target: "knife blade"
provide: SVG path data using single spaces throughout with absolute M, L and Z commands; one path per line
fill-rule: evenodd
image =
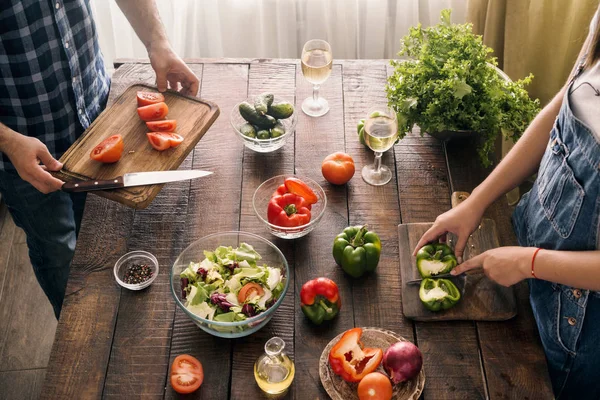
M 157 171 L 143 172 L 127 173 L 121 176 L 106 180 L 92 180 L 67 182 L 62 186 L 62 190 L 66 192 L 81 192 L 97 190 L 118 189 L 126 187 L 130 187 L 147 185 L 160 184 L 198 178 L 210 175 L 212 171 L 194 170 L 177 170 L 173 171 Z
M 461 279 L 466 278 L 465 272 L 457 275 L 452 275 L 449 273 L 445 273 L 447 274 L 442 274 L 430 277 L 433 278 L 443 278 L 448 279 L 457 278 Z M 415 279 L 407 281 L 406 284 L 409 285 L 413 285 L 418 284 L 419 286 L 424 278 L 419 278 L 419 279 Z

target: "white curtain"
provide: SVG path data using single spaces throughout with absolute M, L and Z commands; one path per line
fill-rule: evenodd
M 452 18 L 454 22 L 464 22 L 466 18 L 466 0 L 155 0 L 170 41 L 176 52 L 183 58 L 229 57 L 268 58 L 299 58 L 303 44 L 308 40 L 316 38 L 326 39 L 331 45 L 335 59 L 371 59 L 394 58 L 398 50 L 400 38 L 408 32 L 408 28 L 421 22 L 425 26 L 438 23 L 441 9 L 452 8 Z M 100 44 L 108 66 L 117 58 L 147 58 L 146 51 L 114 0 L 91 0 L 100 39 Z

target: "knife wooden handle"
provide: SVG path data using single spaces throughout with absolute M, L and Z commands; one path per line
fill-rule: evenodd
M 68 182 L 64 183 L 61 189 L 66 192 L 83 192 L 97 190 L 116 189 L 125 187 L 124 186 L 123 176 L 120 176 L 113 179 L 107 180 L 96 180 L 78 181 Z
M 469 197 L 470 193 L 462 191 L 456 191 L 458 192 L 453 192 L 451 196 L 451 201 L 452 209 L 456 207 L 465 200 Z

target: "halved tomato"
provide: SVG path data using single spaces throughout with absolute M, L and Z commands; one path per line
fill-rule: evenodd
M 293 193 L 304 198 L 309 204 L 313 204 L 317 202 L 318 198 L 312 189 L 305 183 L 299 179 L 291 177 L 292 178 L 286 178 L 284 181 L 285 186 L 290 193 Z
M 168 113 L 168 106 L 163 101 L 158 103 L 149 105 L 141 107 L 138 107 L 137 111 L 140 118 L 144 121 L 151 121 L 160 120 L 164 118 Z
M 170 380 L 171 385 L 176 392 L 180 394 L 186 394 L 194 392 L 200 387 L 203 382 L 204 374 L 202 365 L 199 360 L 190 355 L 184 354 L 176 357 L 171 367 Z
M 146 122 L 146 124 L 149 130 L 153 132 L 173 132 L 176 130 L 177 124 L 176 120 L 161 120 L 157 121 L 152 121 Z
M 123 150 L 124 146 L 123 139 L 121 135 L 113 135 L 103 141 L 93 148 L 90 154 L 91 159 L 105 163 L 113 163 L 118 161 L 121 157 Z
M 152 92 L 137 91 L 137 103 L 138 107 L 141 107 L 162 102 L 166 101 L 165 100 L 164 95 L 160 93 Z
M 176 147 L 183 142 L 184 138 L 176 133 L 170 132 L 148 132 L 147 137 L 150 143 L 155 149 L 160 151 L 165 150 L 172 147 Z
M 238 294 L 238 300 L 241 304 L 245 302 L 256 296 L 263 296 L 264 292 L 263 288 L 258 284 L 254 282 L 249 282 L 243 286 L 240 290 Z

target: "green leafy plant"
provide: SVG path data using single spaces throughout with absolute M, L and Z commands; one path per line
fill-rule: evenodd
M 442 10 L 440 23 L 427 29 L 420 26 L 410 28 L 409 34 L 402 39 L 399 56 L 408 56 L 408 60 L 391 61 L 395 69 L 386 87 L 389 104 L 398 114 L 400 138 L 404 137 L 414 124 L 420 125 L 421 132 L 462 131 L 472 131 L 483 137 L 478 152 L 484 166 L 491 165 L 490 154 L 494 148 L 496 136 L 500 133 L 516 142 L 529 123 L 539 111 L 539 100 L 532 100 L 524 87 L 531 82 L 533 75 L 514 82 L 504 79 L 496 68 L 497 60 L 489 55 L 494 51 L 482 43 L 482 38 L 472 32 L 472 24 L 454 24 L 450 22 L 451 10 Z

